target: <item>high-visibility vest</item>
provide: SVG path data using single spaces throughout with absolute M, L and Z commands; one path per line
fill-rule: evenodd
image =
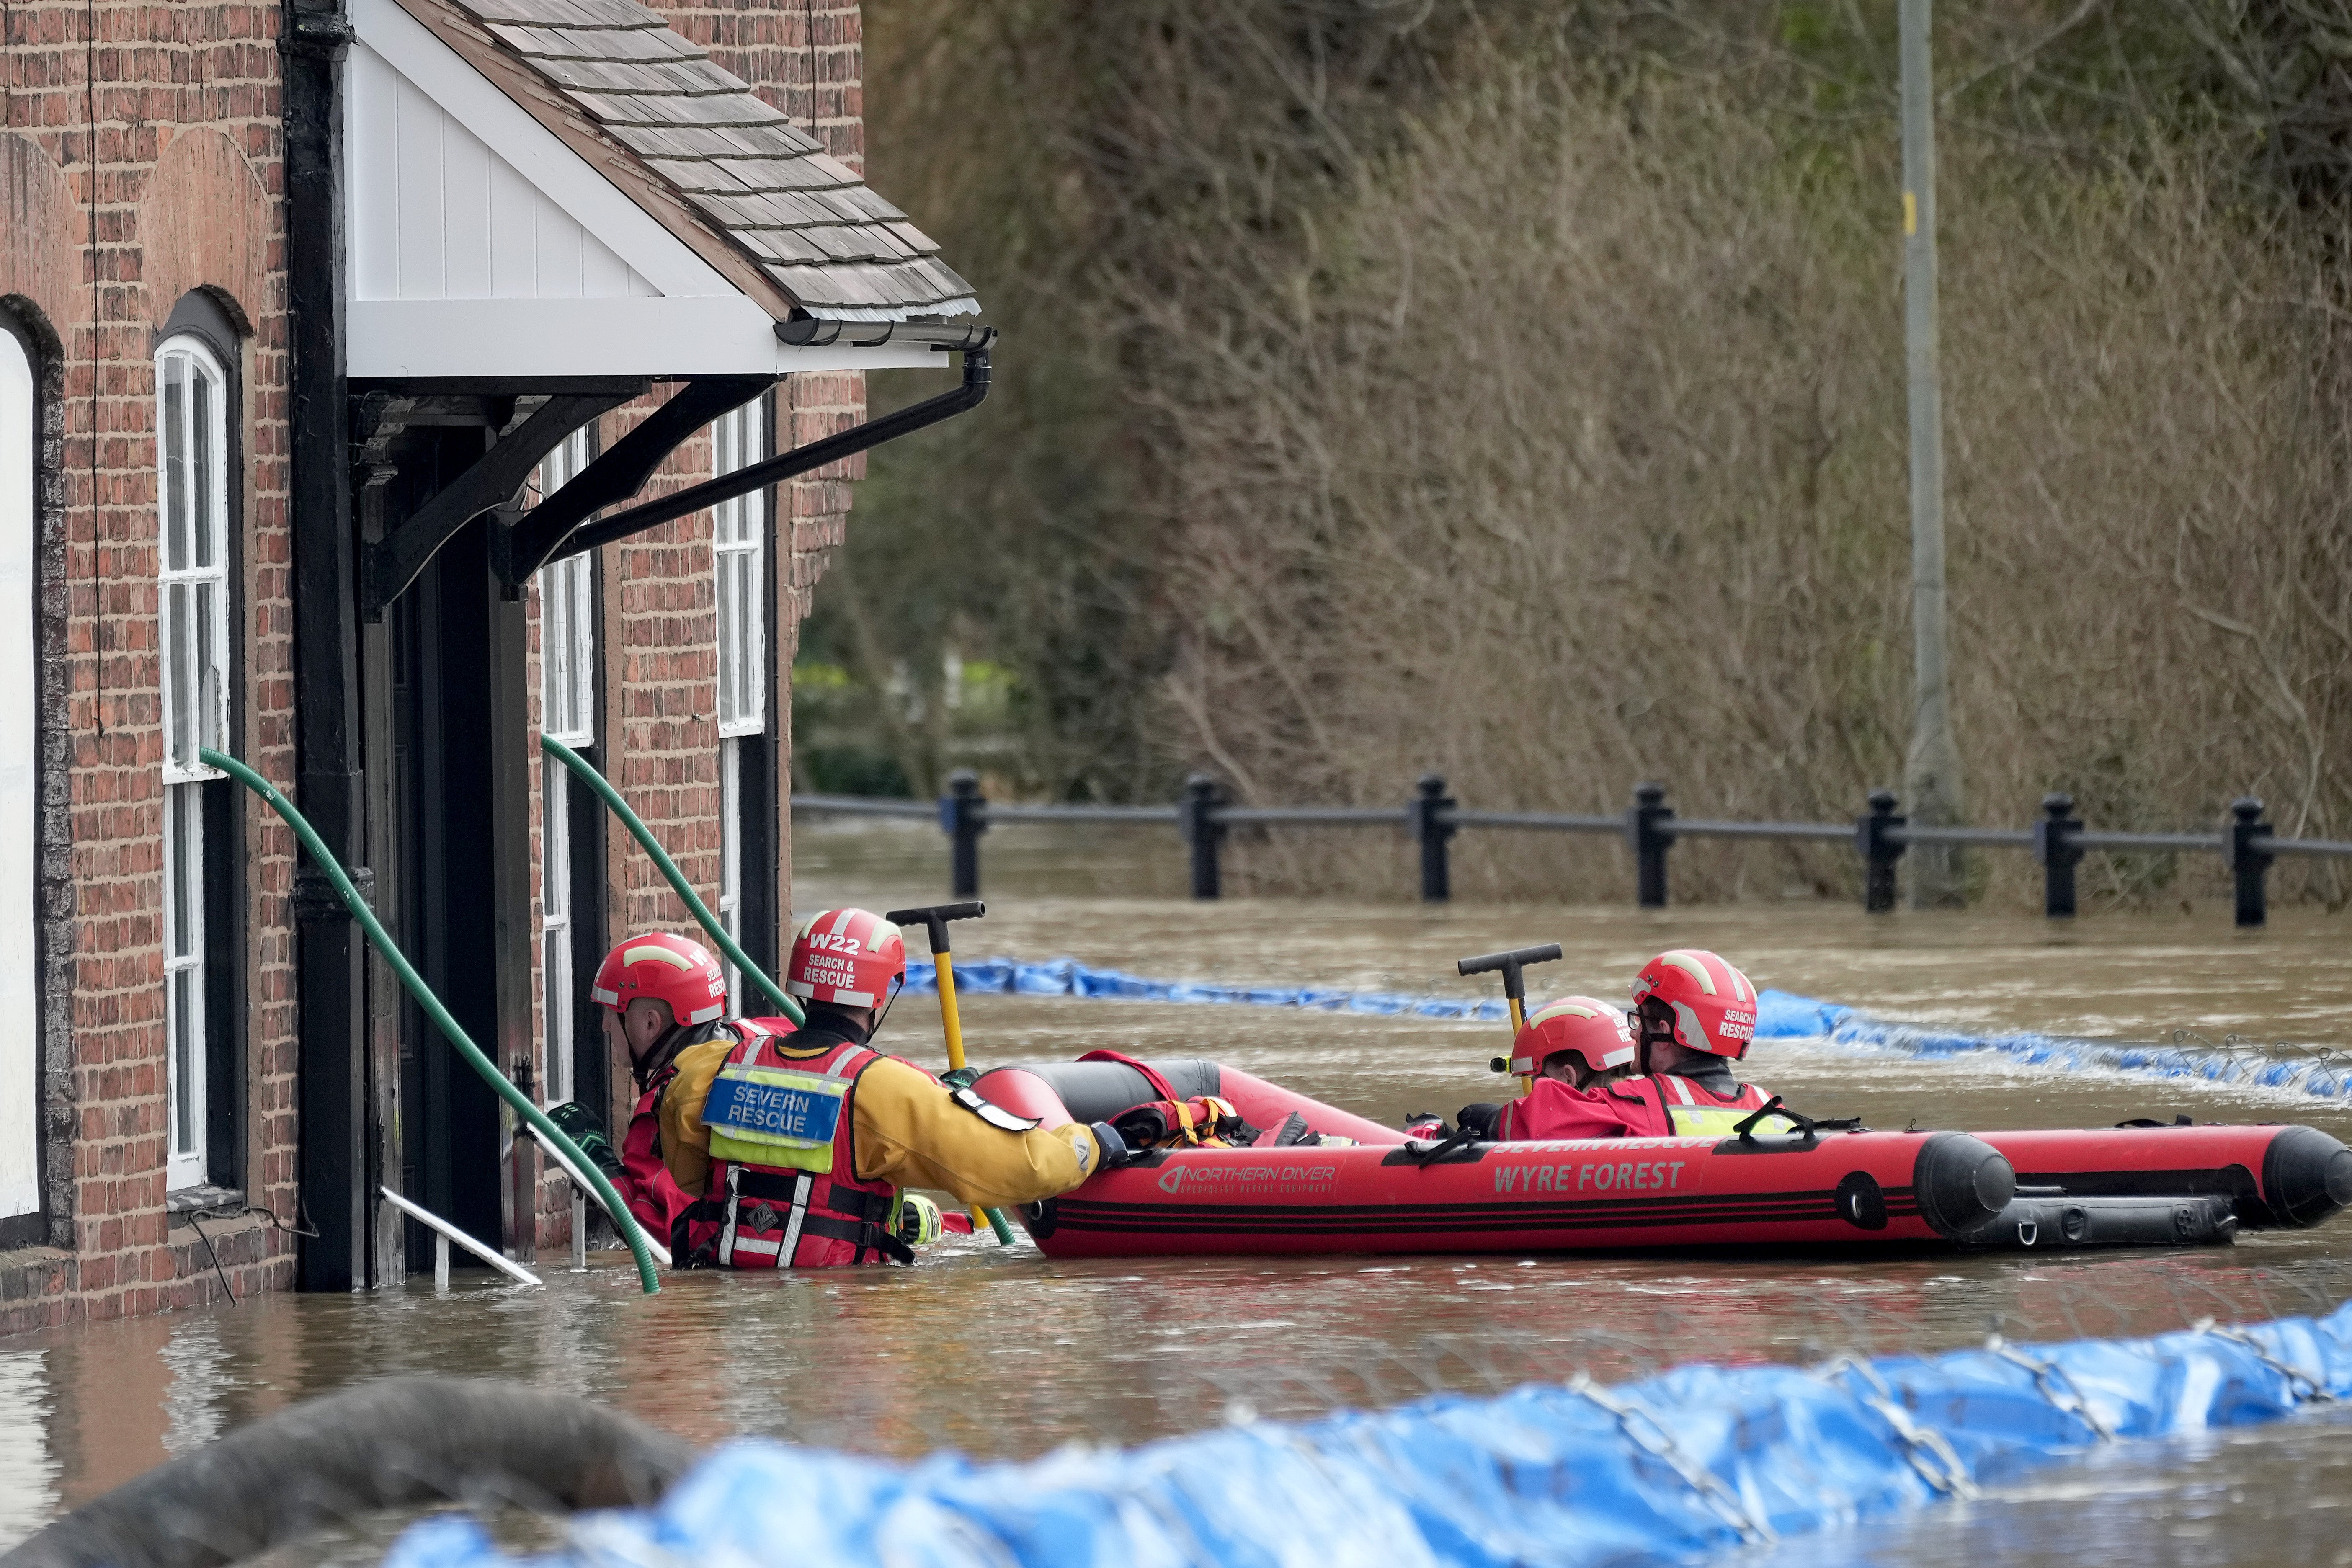
M 732 1026 L 743 1037 L 712 1080 L 700 1116 L 709 1134 L 710 1168 L 703 1197 L 685 1221 L 689 1256 L 694 1262 L 741 1268 L 837 1267 L 881 1260 L 913 1261 L 912 1252 L 890 1229 L 898 1194 L 888 1182 L 860 1180 L 855 1171 L 854 1100 L 857 1079 L 881 1054 L 846 1039 L 814 1055 L 790 1056 L 782 1047 L 790 1036 L 753 1020 L 737 1020 Z
M 1737 1094 L 1727 1099 L 1716 1095 L 1700 1083 L 1674 1073 L 1659 1073 L 1623 1081 L 1611 1092 L 1648 1088 L 1664 1111 L 1673 1136 L 1729 1137 L 1742 1123 L 1769 1102 L 1769 1097 L 1752 1084 L 1738 1084 Z M 1758 1132 L 1788 1132 L 1795 1130 L 1796 1122 L 1776 1114 L 1763 1118 L 1751 1131 Z

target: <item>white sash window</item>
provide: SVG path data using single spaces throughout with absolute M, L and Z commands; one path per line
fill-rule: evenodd
M 766 620 L 764 557 L 768 523 L 766 491 L 757 491 L 713 508 L 717 616 L 718 713 L 720 738 L 721 864 L 719 912 L 728 934 L 740 942 L 743 879 L 742 744 L 765 731 L 767 689 L 765 675 Z M 771 405 L 762 397 L 722 416 L 713 426 L 715 476 L 730 473 L 767 458 Z M 725 964 L 730 994 L 740 1005 L 739 977 L 731 962 Z
M 569 769 L 550 755 L 542 759 L 541 915 L 545 1082 L 544 1099 L 548 1104 L 572 1098 L 576 988 L 572 959 L 573 915 Z M 593 574 L 595 552 L 590 551 L 551 563 L 540 574 L 542 728 L 547 735 L 574 748 L 593 744 L 595 737 L 595 636 Z M 588 429 L 572 434 L 541 463 L 539 494 L 551 495 L 581 472 L 592 458 Z
M 173 1190 L 203 1183 L 207 1176 L 205 884 L 203 782 L 221 775 L 200 761 L 199 747 L 225 747 L 229 689 L 227 379 L 214 354 L 194 337 L 176 337 L 166 342 L 156 357 L 158 481 L 162 563 L 159 626 L 164 750 L 163 874 L 164 960 L 168 1046 L 168 1184 Z

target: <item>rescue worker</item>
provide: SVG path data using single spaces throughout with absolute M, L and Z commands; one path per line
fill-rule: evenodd
M 1745 1058 L 1753 1040 L 1758 1007 L 1756 991 L 1745 973 L 1711 951 L 1676 950 L 1662 953 L 1644 966 L 1633 984 L 1641 1075 L 1607 1086 L 1601 1093 L 1636 1136 L 1727 1136 L 1773 1098 L 1765 1091 L 1734 1079 L 1730 1064 Z M 1777 1115 L 1758 1121 L 1755 1131 L 1786 1131 L 1796 1124 Z
M 727 1020 L 724 973 L 699 943 L 664 932 L 621 942 L 606 957 L 591 988 L 591 1000 L 606 1009 L 605 1028 L 628 1052 L 640 1096 L 621 1151 L 616 1184 L 638 1221 L 667 1243 L 680 1266 L 825 1268 L 912 1257 L 896 1227 L 901 1187 L 941 1188 L 970 1206 L 1011 1207 L 1063 1193 L 1129 1152 L 1108 1123 L 1044 1128 L 867 1044 L 905 978 L 905 947 L 898 928 L 867 910 L 847 908 L 824 910 L 799 930 L 786 964 L 784 989 L 804 1001 L 805 1023 L 779 1018 Z
M 1602 1095 L 1601 1088 L 1624 1077 L 1636 1056 L 1636 1041 L 1623 1009 L 1588 995 L 1554 1000 L 1528 1016 L 1515 1040 L 1508 1070 L 1530 1078 L 1528 1090 L 1507 1104 L 1481 1103 L 1465 1106 L 1457 1113 L 1457 1123 L 1483 1141 L 1556 1140 L 1622 1137 L 1632 1130 L 1628 1117 Z M 1433 1116 L 1410 1120 L 1406 1131 L 1423 1137 L 1444 1137 L 1447 1130 Z

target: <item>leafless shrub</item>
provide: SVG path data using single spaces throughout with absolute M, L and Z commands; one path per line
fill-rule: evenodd
M 1905 413 L 1891 144 L 1808 168 L 1755 116 L 1726 115 L 1706 89 L 1652 84 L 1629 96 L 1555 56 L 1499 64 L 1425 121 L 1252 305 L 1238 330 L 1202 333 L 1193 296 L 1139 290 L 1129 302 L 1182 365 L 1163 385 L 1184 538 L 1181 650 L 1168 692 L 1202 755 L 1254 799 L 1387 800 L 1432 766 L 1475 803 L 1580 811 L 1617 809 L 1636 777 L 1664 778 L 1689 813 L 1813 819 L 1853 814 L 1869 785 L 1899 778 L 1908 695 Z M 2344 821 L 2347 575 L 2341 326 L 2324 268 L 2259 211 L 2220 203 L 2193 146 L 2086 173 L 1963 137 L 1946 160 L 1945 328 L 1958 713 L 1980 817 L 2021 822 L 2046 789 L 2068 787 L 2095 823 L 2136 827 L 2214 822 L 2237 793 L 2267 795 L 2287 832 L 2327 832 Z M 1612 858 L 1516 846 L 1469 861 L 1488 890 L 1535 893 L 1621 873 Z M 1752 849 L 1713 865 L 1710 890 L 1844 884 L 1851 857 Z M 1239 225 L 1205 231 L 1175 273 L 1233 298 L 1232 256 L 1264 251 Z M 2106 870 L 2111 892 L 2150 894 L 2178 873 L 2158 861 Z
M 877 0 L 877 174 L 935 221 L 1008 327 L 1003 399 L 920 479 L 885 453 L 838 585 L 919 583 L 924 560 L 957 561 L 953 582 L 873 618 L 986 641 L 1034 697 L 1031 790 L 1165 796 L 1183 769 L 1208 766 L 1255 802 L 1396 802 L 1431 767 L 1475 805 L 1616 811 L 1638 777 L 1663 779 L 1685 814 L 1834 819 L 1898 776 L 1909 722 L 1908 545 L 1891 8 L 1736 0 L 1246 0 L 1118 6 Z M 2345 213 L 2352 184 L 2352 79 L 2331 41 L 2352 33 L 2345 0 L 1995 0 L 1941 12 L 1943 314 L 1956 704 L 1975 820 L 2020 824 L 2057 787 L 2098 827 L 2175 829 L 2219 821 L 2234 795 L 2262 794 L 2285 832 L 2352 833 L 2352 528 Z M 1467 837 L 1457 845 L 1459 888 L 1475 895 L 1617 896 L 1624 858 L 1608 842 Z M 1364 835 L 1276 836 L 1235 845 L 1238 879 L 1273 888 L 1402 894 L 1397 846 Z M 1691 846 L 1677 854 L 1676 895 L 1850 891 L 1853 858 L 1838 850 Z M 2094 891 L 2137 903 L 2211 890 L 2210 862 L 2160 856 L 2089 861 Z M 2341 903 L 2337 872 L 2287 863 L 2274 881 Z M 1998 896 L 2021 897 L 2033 869 L 2017 856 L 1979 859 Z M 859 540 L 901 542 L 869 568 Z

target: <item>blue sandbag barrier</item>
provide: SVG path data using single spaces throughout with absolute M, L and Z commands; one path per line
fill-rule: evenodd
M 2021 1065 L 2057 1070 L 2099 1068 L 2158 1078 L 2272 1088 L 2328 1099 L 2352 1098 L 2352 1062 L 2324 1051 L 2298 1058 L 2273 1057 L 2242 1046 L 2112 1044 L 2028 1032 L 1982 1036 L 1875 1019 L 1837 1004 L 1767 988 L 1760 993 L 1757 1037 L 1820 1038 L 1835 1045 L 1936 1058 L 1990 1051 Z M 1376 1016 L 1502 1022 L 1508 1016 L 1503 1000 L 1312 987 L 1240 985 L 1155 979 L 1090 967 L 1066 958 L 1033 963 L 1003 958 L 954 963 L 958 992 L 1164 1002 L 1281 1006 Z M 929 971 L 908 973 L 906 992 L 928 994 L 935 986 Z
M 1069 1449 L 1024 1463 L 979 1463 L 948 1453 L 908 1464 L 743 1439 L 714 1450 L 654 1509 L 583 1516 L 562 1552 L 526 1559 L 508 1558 L 474 1521 L 447 1516 L 414 1526 L 395 1543 L 385 1568 L 489 1568 L 495 1564 L 635 1563 L 1010 1565 L 1040 1568 L 1272 1568 L 1286 1564 L 1578 1565 L 1696 1555 L 1934 1503 L 2112 1440 L 2158 1438 L 2274 1419 L 2352 1392 L 2352 1302 L 2326 1317 L 2105 1341 L 1838 1361 L 1818 1367 L 1689 1365 L 1625 1385 L 1531 1385 L 1495 1398 L 1442 1394 L 1383 1412 L 1349 1412 L 1302 1424 L 1247 1423 L 1117 1451 Z

